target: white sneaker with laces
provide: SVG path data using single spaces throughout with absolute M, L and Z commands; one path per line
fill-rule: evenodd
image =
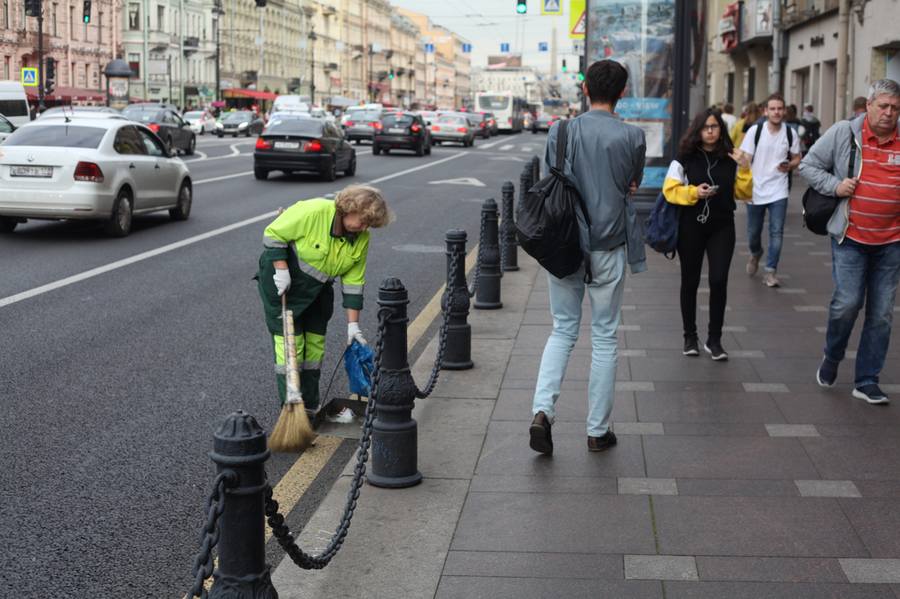
M 767 287 L 774 288 L 780 286 L 780 282 L 775 273 L 773 272 L 767 272 L 764 278 L 764 282 Z
M 325 417 L 328 421 L 333 423 L 348 424 L 353 422 L 355 417 L 353 412 L 349 408 L 345 407 L 338 414 L 327 416 Z

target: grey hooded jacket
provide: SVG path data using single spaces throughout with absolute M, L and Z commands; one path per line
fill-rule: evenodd
M 646 144 L 643 130 L 627 123 L 610 113 L 602 110 L 589 110 L 568 122 L 566 157 L 563 173 L 581 194 L 592 222 L 589 229 L 579 213 L 582 246 L 591 251 L 608 251 L 627 243 L 627 257 L 632 274 L 646 270 L 646 258 L 642 233 L 633 204 L 627 199 L 630 183 L 641 183 L 645 159 Z M 550 129 L 545 150 L 544 173 L 549 173 L 549 167 L 556 161 L 556 145 L 559 123 Z
M 799 172 L 811 187 L 825 195 L 834 195 L 837 188 L 844 178 L 856 176 L 861 172 L 862 154 L 862 127 L 866 114 L 849 121 L 840 121 L 831 126 L 815 143 L 800 163 Z M 849 222 L 849 198 L 845 198 L 840 201 L 827 226 L 829 234 L 842 244 Z M 853 174 L 848 174 L 851 144 L 855 144 L 857 148 Z

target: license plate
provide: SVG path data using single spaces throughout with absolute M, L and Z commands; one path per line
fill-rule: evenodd
M 10 166 L 10 176 L 15 177 L 52 178 L 53 167 L 45 166 Z
M 282 141 L 273 143 L 276 149 L 286 149 L 295 150 L 300 148 L 299 142 L 291 142 Z
M 401 134 L 401 135 L 406 133 L 406 129 L 402 128 L 389 128 L 388 131 L 389 134 Z

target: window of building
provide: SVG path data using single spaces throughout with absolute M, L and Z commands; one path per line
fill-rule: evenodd
M 157 23 L 156 30 L 161 31 L 166 31 L 165 16 L 165 7 L 161 5 L 157 5 Z
M 747 98 L 752 102 L 755 98 L 756 71 L 755 67 L 750 67 L 747 72 L 748 74 L 748 80 L 746 88 L 747 92 Z
M 57 37 L 58 35 L 58 3 L 53 3 L 51 11 L 50 10 L 51 30 L 52 36 Z
M 103 44 L 103 38 L 102 34 L 103 28 L 103 16 L 104 16 L 103 12 L 98 12 L 97 19 L 97 32 L 98 44 Z
M 128 16 L 129 30 L 135 31 L 140 29 L 140 5 L 137 3 L 130 3 L 128 10 Z
M 733 72 L 726 75 L 726 102 L 730 103 L 734 103 L 735 74 Z
M 8 29 L 10 28 L 9 7 L 9 0 L 3 0 L 2 11 L 2 20 L 4 28 Z
M 71 61 L 69 71 L 69 86 L 73 87 L 77 87 L 76 78 L 76 63 Z
M 11 80 L 11 56 L 5 56 L 4 59 L 3 80 Z
M 70 5 L 69 8 L 69 30 L 71 31 L 73 40 L 76 39 L 75 18 L 75 7 Z
M 91 67 L 89 64 L 85 64 L 84 75 L 84 80 L 83 87 L 86 88 L 90 87 L 90 77 Z

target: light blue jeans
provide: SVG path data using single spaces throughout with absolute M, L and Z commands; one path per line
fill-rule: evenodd
M 609 429 L 609 419 L 613 408 L 617 359 L 617 330 L 620 320 L 620 311 L 625 279 L 626 254 L 624 246 L 611 251 L 598 251 L 590 253 L 594 280 L 585 285 L 582 270 L 561 280 L 548 273 L 550 307 L 553 318 L 553 329 L 544 348 L 533 401 L 533 415 L 542 410 L 552 423 L 555 415 L 555 405 L 559 396 L 562 382 L 570 355 L 578 339 L 584 293 L 587 288 L 591 306 L 591 325 L 592 357 L 588 391 L 589 412 L 587 422 L 587 435 L 596 437 L 603 436 Z
M 769 213 L 769 231 L 768 253 L 765 268 L 766 272 L 776 272 L 779 263 L 783 240 L 783 232 L 786 218 L 788 198 L 784 198 L 768 204 L 761 205 L 747 204 L 747 225 L 750 254 L 757 257 L 762 256 L 763 252 L 761 241 L 761 237 L 766 211 Z

